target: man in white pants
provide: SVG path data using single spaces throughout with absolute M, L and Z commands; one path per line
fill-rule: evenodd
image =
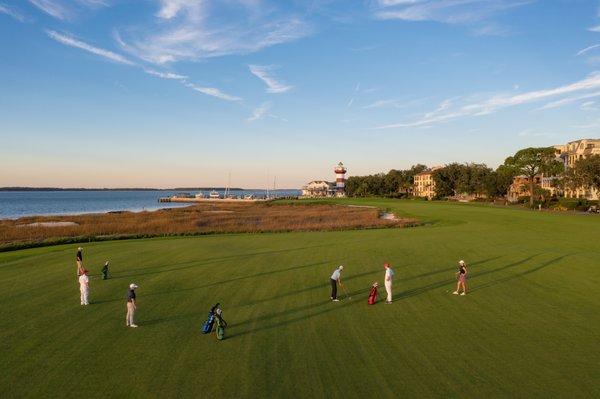
M 126 326 L 134 328 L 139 327 L 135 324 L 134 319 L 135 311 L 137 307 L 136 296 L 135 289 L 139 287 L 135 283 L 131 283 L 127 295 L 127 309 L 126 322 Z
M 388 263 L 384 263 L 385 273 L 385 277 L 384 279 L 385 283 L 385 287 L 387 294 L 386 304 L 391 304 L 392 302 L 392 282 L 394 274 L 395 274 L 393 270 Z
M 84 269 L 82 269 L 81 274 L 79 277 L 80 291 L 80 297 L 81 305 L 89 305 L 89 282 L 88 271 Z

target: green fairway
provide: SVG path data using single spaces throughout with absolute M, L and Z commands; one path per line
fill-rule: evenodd
M 600 397 L 600 216 L 546 213 L 470 204 L 383 200 L 342 200 L 341 202 L 390 208 L 400 216 L 416 217 L 427 224 L 416 228 L 329 232 L 199 236 L 90 243 L 84 245 L 85 266 L 92 271 L 90 306 L 80 307 L 75 261 L 76 244 L 0 253 L 0 340 L 1 350 L 0 397 L 221 397 L 225 398 L 504 397 Z M 367 293 L 374 280 L 383 285 L 383 262 L 390 262 L 396 270 L 393 305 L 367 306 Z M 229 326 L 226 341 L 199 332 L 211 305 L 220 301 Z M 339 264 L 346 266 L 342 276 L 353 299 L 329 302 L 329 276 Z M 138 329 L 125 328 L 125 296 L 129 282 L 138 284 Z M 457 260 L 465 259 L 470 268 L 468 296 L 453 296 Z M 105 260 L 110 260 L 113 278 L 103 282 L 98 275 Z M 380 286 L 380 299 L 386 291 Z

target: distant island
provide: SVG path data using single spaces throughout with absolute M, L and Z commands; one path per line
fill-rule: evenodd
M 208 191 L 212 190 L 223 191 L 227 189 L 226 187 L 187 187 L 165 188 L 69 188 L 47 187 L 0 187 L 0 191 L 78 191 Z M 228 188 L 231 191 L 256 191 L 265 190 L 264 188 L 258 189 Z M 288 191 L 294 189 L 276 189 L 271 191 Z

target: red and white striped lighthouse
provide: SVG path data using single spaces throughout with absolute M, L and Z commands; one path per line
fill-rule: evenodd
M 341 162 L 335 167 L 334 171 L 336 175 L 336 196 L 340 197 L 345 196 L 345 174 L 347 173 L 347 169 L 344 166 L 342 162 Z

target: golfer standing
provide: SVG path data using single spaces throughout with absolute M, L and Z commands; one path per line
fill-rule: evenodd
M 127 295 L 127 309 L 126 322 L 126 326 L 134 328 L 138 327 L 134 321 L 134 317 L 137 306 L 135 289 L 139 287 L 135 284 L 131 282 Z
M 385 271 L 385 275 L 384 279 L 385 283 L 385 287 L 387 294 L 386 304 L 391 304 L 392 302 L 392 287 L 393 277 L 395 273 L 391 267 L 388 263 L 384 264 Z
M 336 302 L 340 301 L 337 298 L 337 285 L 343 286 L 342 282 L 341 281 L 341 271 L 342 273 L 344 267 L 340 265 L 333 273 L 331 276 L 330 280 L 331 286 L 331 300 Z
M 83 267 L 83 257 L 82 253 L 83 249 L 82 247 L 78 247 L 77 253 L 76 255 L 77 271 L 77 275 L 78 277 L 82 275 Z
M 459 269 L 457 273 L 456 273 L 458 281 L 457 282 L 457 287 L 453 294 L 458 295 L 462 295 L 462 296 L 466 295 L 466 282 L 467 268 L 466 264 L 464 260 L 460 260 L 459 263 Z M 462 286 L 462 293 L 460 293 L 460 290 Z
M 109 261 L 106 261 L 104 265 L 102 270 L 103 280 L 107 280 L 108 279 L 109 265 Z
M 83 269 L 81 271 L 81 275 L 79 276 L 80 294 L 80 299 L 81 305 L 89 305 L 89 279 L 87 270 Z

